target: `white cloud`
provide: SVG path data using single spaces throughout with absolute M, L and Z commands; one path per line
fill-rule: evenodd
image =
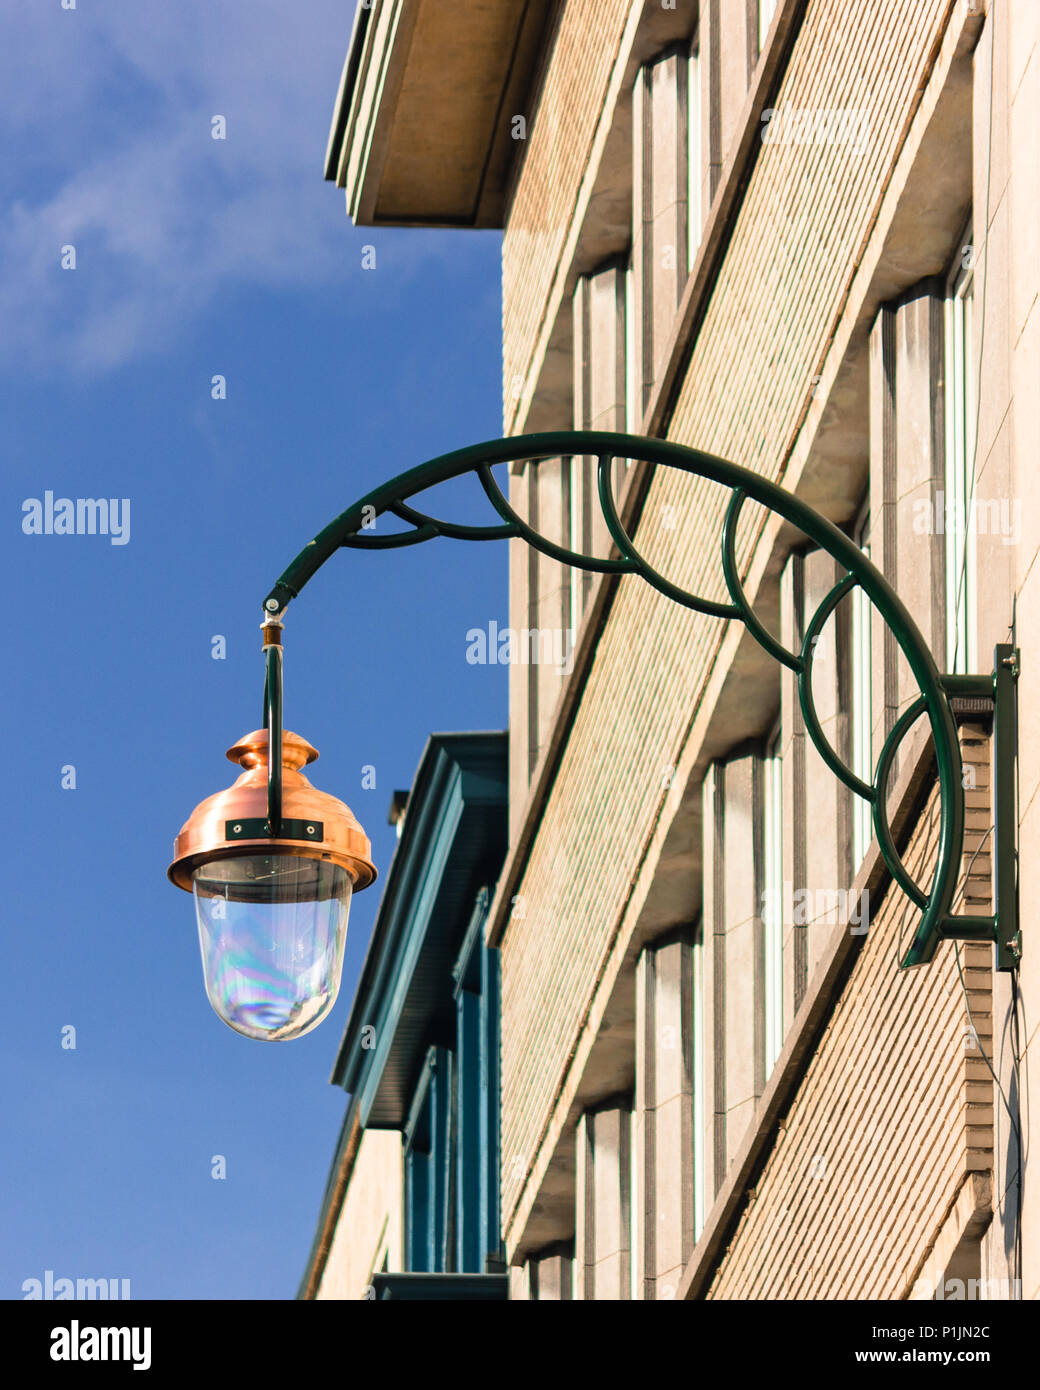
M 268 0 L 85 0 L 73 12 L 52 0 L 8 11 L 0 66 L 0 135 L 10 156 L 0 177 L 0 356 L 38 372 L 96 372 L 165 347 L 230 283 L 281 286 L 343 283 L 359 263 L 359 247 L 373 233 L 350 228 L 340 191 L 322 181 L 322 164 L 332 107 L 350 32 L 351 7 L 342 0 L 310 0 L 303 6 Z M 436 234 L 404 232 L 401 248 L 409 269 L 456 242 Z M 60 270 L 60 247 L 76 245 L 77 269 Z M 227 117 L 227 141 L 211 139 L 211 117 Z

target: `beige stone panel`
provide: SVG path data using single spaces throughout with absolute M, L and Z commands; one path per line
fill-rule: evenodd
M 926 281 L 914 298 L 900 305 L 895 315 L 895 363 L 896 397 L 895 424 L 896 476 L 893 502 L 896 545 L 892 568 L 894 586 L 942 667 L 945 663 L 944 538 L 935 525 L 935 502 L 944 489 L 943 353 L 944 305 L 940 285 Z M 901 652 L 897 664 L 897 708 L 900 713 L 917 696 L 917 685 Z
M 730 155 L 734 143 L 740 132 L 739 120 L 747 96 L 748 78 L 748 25 L 752 21 L 751 6 L 744 3 L 731 3 L 721 0 L 718 6 L 720 25 L 720 45 L 721 149 L 723 164 Z
M 1009 188 L 1010 213 L 1014 234 L 1011 240 L 1011 343 L 1016 347 L 1030 317 L 1036 313 L 1040 283 L 1040 218 L 1035 214 L 1040 202 L 1040 161 L 1036 156 L 1036 113 L 1040 106 L 1040 52 L 1034 48 L 1015 87 L 1009 116 L 1011 157 L 1011 176 Z M 1030 41 L 1036 45 L 1035 31 L 1040 27 L 1040 5 L 1012 7 L 1009 17 L 1013 33 L 1020 26 L 1032 24 L 1034 31 Z M 1016 57 L 1020 40 L 1020 30 L 1015 36 Z
M 986 18 L 974 54 L 974 87 L 973 91 L 974 125 L 973 163 L 975 188 L 974 204 L 976 244 L 982 239 L 985 218 L 987 182 L 989 186 L 988 210 L 990 218 L 1005 196 L 1010 173 L 1009 152 L 1009 42 L 1011 34 L 1010 13 L 1012 9 L 1023 8 L 1011 2 L 1002 4 L 997 0 L 996 5 L 986 5 Z
M 653 247 L 652 292 L 654 381 L 660 375 L 674 327 L 676 313 L 687 274 L 686 122 L 687 100 L 687 62 L 685 53 L 675 53 L 652 66 L 652 187 L 650 196 Z
M 730 1106 L 727 1112 L 727 1162 L 731 1164 L 746 1135 L 747 1129 L 754 1122 L 755 1098 L 749 1098 L 743 1102 Z
M 655 1105 L 659 1107 L 671 1099 L 690 1094 L 692 1080 L 689 1069 L 690 1045 L 689 1031 L 692 1023 L 689 994 L 691 945 L 685 941 L 675 941 L 655 949 L 655 1025 L 654 1090 Z
M 569 569 L 546 555 L 538 554 L 536 570 L 538 587 L 536 604 L 531 605 L 530 619 L 539 630 L 537 682 L 538 749 L 540 753 L 549 739 L 563 683 L 570 668 L 574 642 L 569 623 Z M 539 534 L 558 544 L 566 544 L 567 537 L 563 503 L 562 460 L 549 458 L 536 464 Z
M 531 719 L 529 674 L 526 669 L 515 663 L 510 665 L 508 675 L 509 703 L 509 819 L 511 840 L 518 832 L 527 798 L 530 777 L 529 760 Z M 531 569 L 530 548 L 522 541 L 512 539 L 509 543 L 509 624 L 515 631 L 529 625 L 531 603 L 529 579 Z M 526 520 L 529 513 L 529 473 L 527 468 L 520 472 L 510 473 L 509 496 L 511 506 Z
M 983 387 L 978 410 L 977 483 L 1011 405 L 1010 365 L 1012 341 L 1011 306 L 1011 277 L 1010 196 L 1002 196 L 999 202 L 992 205 L 986 241 L 980 246 L 976 240 L 974 280 L 974 331 L 975 335 L 974 366 Z M 976 169 L 977 209 L 985 207 L 985 188 L 979 189 L 979 173 Z M 981 218 L 975 217 L 975 231 L 978 239 Z
M 1012 595 L 1015 582 L 1016 552 L 1025 542 L 1021 536 L 1015 542 L 1012 526 L 1005 527 L 1005 522 L 1013 523 L 1015 503 L 1019 503 L 1013 476 L 1013 420 L 1007 418 L 976 478 L 975 552 L 976 556 L 976 666 L 983 671 L 991 671 L 995 644 L 1007 641 L 1012 617 Z M 1022 515 L 1020 504 L 1016 515 Z
M 805 766 L 807 739 L 804 733 L 795 675 L 785 668 L 781 676 L 781 745 L 782 767 L 781 783 L 782 855 L 782 930 L 783 1018 L 787 1024 L 793 1019 L 800 1004 L 806 978 L 805 969 L 807 937 L 804 927 L 794 925 L 794 893 L 805 885 Z M 795 553 L 785 564 L 781 579 L 781 642 L 789 651 L 798 651 L 801 646 L 804 572 L 803 556 Z
M 676 1280 L 692 1247 L 692 1194 L 683 1190 L 692 1186 L 692 1154 L 689 1138 L 692 1121 L 692 1094 L 675 1096 L 659 1105 L 655 1113 L 657 1172 L 656 1176 L 655 1233 L 656 1257 L 654 1275 L 656 1281 L 669 1278 Z
M 613 1255 L 629 1245 L 628 1223 L 622 1219 L 622 1185 L 627 1172 L 627 1133 L 630 1122 L 629 1111 L 613 1110 L 597 1111 L 594 1118 L 594 1193 L 596 1208 L 596 1252 L 598 1265 L 604 1255 Z
M 717 149 L 713 151 L 711 131 L 713 101 L 711 69 L 712 61 L 710 3 L 706 0 L 700 11 L 698 26 L 701 164 L 700 173 L 700 204 L 702 229 L 707 220 L 712 204 L 714 192 L 721 170 Z
M 575 1144 L 575 1298 L 579 1300 L 595 1298 L 595 1277 L 594 1268 L 596 1259 L 595 1194 L 593 1146 L 594 1120 L 591 1112 L 583 1112 L 578 1121 Z
M 724 885 L 727 932 L 741 925 L 751 923 L 761 915 L 761 904 L 757 889 L 755 856 L 756 832 L 761 817 L 761 797 L 758 759 L 754 755 L 727 760 L 725 767 L 725 825 Z
M 626 423 L 626 317 L 625 269 L 618 263 L 614 263 L 588 277 L 587 316 L 584 350 L 587 354 L 587 412 L 582 428 L 624 432 Z M 597 461 L 592 459 L 590 471 L 589 504 L 591 512 L 592 553 L 603 558 L 611 553 L 612 543 L 598 499 Z M 615 501 L 619 498 L 619 466 L 615 464 L 612 473 Z
M 595 1300 L 617 1301 L 629 1297 L 625 1289 L 627 1265 L 619 1253 L 614 1253 L 597 1262 L 595 1269 Z
M 636 1187 L 635 1252 L 637 1297 L 661 1298 L 660 1280 L 669 1275 L 674 1283 L 693 1244 L 693 1194 L 694 1144 L 692 950 L 690 941 L 680 940 L 643 950 L 637 965 L 635 1139 Z
M 374 1271 L 381 1267 L 385 1254 L 390 1271 L 400 1271 L 403 1263 L 403 1175 L 401 1134 L 396 1131 L 366 1130 L 362 1136 L 319 1286 L 315 1295 L 317 1299 L 357 1300 L 365 1298 Z
M 637 73 L 632 92 L 632 239 L 631 258 L 633 267 L 631 309 L 634 319 L 632 334 L 637 410 L 640 417 L 648 401 L 653 383 L 653 328 L 654 322 L 653 301 L 654 249 L 652 187 L 652 156 L 649 70 L 644 67 Z
M 1009 26 L 1008 46 L 1009 50 L 1009 62 L 1008 83 L 1013 104 L 1017 105 L 1027 92 L 1031 68 L 1035 75 L 1037 51 L 1040 41 L 1040 8 L 1030 4 L 1010 6 L 1007 15 Z M 1020 151 L 1029 148 L 1029 142 L 1019 144 L 1012 129 L 1012 158 Z
M 630 1142 L 631 1111 L 625 1106 L 584 1113 L 579 1121 L 576 1152 L 577 1172 L 575 1221 L 576 1297 L 582 1299 L 626 1299 L 631 1297 L 630 1200 L 631 1187 Z
M 805 883 L 812 896 L 806 904 L 806 974 L 810 978 L 829 933 L 826 925 L 818 923 L 819 898 L 846 888 L 850 880 L 850 856 L 849 793 L 831 771 L 809 738 L 805 738 L 805 786 L 804 799 Z M 814 648 L 813 691 L 816 710 L 826 739 L 844 761 L 848 761 L 849 735 L 845 711 L 839 706 L 839 671 L 838 632 L 848 633 L 848 607 L 831 617 Z M 804 559 L 804 617 L 802 630 L 839 577 L 837 563 L 823 551 L 812 551 Z
M 897 472 L 896 407 L 895 313 L 890 305 L 880 307 L 871 329 L 869 368 L 869 544 L 871 561 L 894 583 L 898 578 L 889 571 L 898 563 L 897 547 L 888 545 L 888 537 L 894 540 L 895 520 L 892 514 Z M 876 758 L 895 719 L 896 692 L 893 686 L 891 669 L 886 669 L 886 663 L 891 661 L 892 641 L 871 607 L 871 744 L 872 762 Z
M 716 851 L 716 807 L 720 769 L 718 764 L 711 764 L 702 786 L 703 824 L 704 829 L 703 878 L 702 1015 L 701 1040 L 703 1059 L 701 1073 L 704 1082 L 703 1133 L 695 1137 L 702 1145 L 704 1160 L 705 1203 L 709 1208 L 725 1174 L 716 1160 L 716 1134 L 725 1106 L 724 1069 L 721 1076 L 716 1053 L 716 1002 L 720 964 L 725 968 L 725 922 L 716 920 L 716 909 L 718 857 Z
M 626 402 L 625 391 L 625 271 L 618 263 L 590 276 L 589 329 L 591 356 L 588 427 L 595 430 L 624 431 Z
M 756 1097 L 756 1079 L 761 1077 L 761 1067 L 755 1045 L 756 1034 L 755 1021 L 756 992 L 755 923 L 749 920 L 727 931 L 725 940 L 726 958 L 726 1043 L 727 1055 L 726 1082 L 727 1114 L 731 1114 L 735 1105 Z
M 1018 503 L 1017 511 L 1012 517 L 1020 530 L 1020 539 L 1015 548 L 1016 585 L 1022 585 L 1035 569 L 1040 549 L 1040 467 L 1035 464 L 1040 458 L 1040 301 L 1036 310 L 1029 318 L 1015 346 L 1012 363 L 1014 391 L 1013 424 L 1013 443 L 1014 492 L 1012 501 Z
M 563 1255 L 553 1255 L 538 1258 L 529 1262 L 536 1275 L 538 1301 L 553 1301 L 570 1300 L 572 1296 L 572 1259 Z

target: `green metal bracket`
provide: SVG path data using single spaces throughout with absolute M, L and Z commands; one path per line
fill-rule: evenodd
M 1001 971 L 1014 970 L 1021 959 L 1022 949 L 1018 901 L 1017 810 L 1016 792 L 1018 715 L 1017 706 L 1017 681 L 1020 668 L 1020 653 L 1012 645 L 1002 644 L 996 647 L 994 680 L 993 781 L 994 843 L 995 868 L 994 879 L 997 955 L 996 968 Z
M 1015 685 L 1018 659 L 999 656 L 993 677 L 941 675 L 918 627 L 888 581 L 845 533 L 798 498 L 753 471 L 723 459 L 667 441 L 617 433 L 563 431 L 487 441 L 435 458 L 378 486 L 334 519 L 287 567 L 264 602 L 265 615 L 278 616 L 337 549 L 382 550 L 414 545 L 439 536 L 469 541 L 520 539 L 552 559 L 585 571 L 639 577 L 677 604 L 706 615 L 740 621 L 764 650 L 794 673 L 807 733 L 831 770 L 854 794 L 869 802 L 880 852 L 893 880 L 922 913 L 902 963 L 905 968 L 929 962 L 943 937 L 995 940 L 998 969 L 1014 969 L 1019 955 L 1014 791 Z M 882 746 L 870 784 L 857 777 L 828 742 L 816 713 L 812 691 L 812 670 L 818 635 L 838 604 L 858 586 L 896 637 L 920 692 L 895 724 Z M 732 492 L 721 535 L 721 569 L 729 601 L 696 596 L 671 583 L 646 560 L 622 524 L 613 493 L 612 466 L 616 459 L 669 467 L 721 484 Z M 844 573 L 809 620 L 800 650 L 790 651 L 762 624 L 746 597 L 735 551 L 741 507 L 750 499 L 783 518 L 836 560 Z M 491 470 L 498 464 L 575 457 L 596 458 L 599 506 L 618 555 L 605 558 L 582 554 L 544 538 L 513 510 Z M 987 696 L 994 701 L 996 913 L 985 919 L 952 915 L 961 867 L 965 809 L 961 756 L 952 701 Z M 887 782 L 900 744 L 922 714 L 928 720 L 934 745 L 940 797 L 939 850 L 930 888 L 923 889 L 910 876 L 894 841 L 887 815 Z M 476 526 L 446 522 L 414 507 L 410 500 L 433 486 L 470 473 L 476 476 L 501 522 Z M 272 755 L 281 743 L 281 652 L 273 671 L 269 652 L 266 709 Z M 389 513 L 412 529 L 391 534 L 373 535 L 375 519 Z M 268 785 L 272 822 L 280 812 L 280 786 Z

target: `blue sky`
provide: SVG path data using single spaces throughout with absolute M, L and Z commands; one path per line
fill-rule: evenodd
M 49 1 L 6 9 L 0 65 L 0 122 L 6 156 L 0 168 L 0 339 L 8 716 L 3 1020 L 0 1024 L 0 1092 L 5 1122 L 0 1154 L 0 1297 L 19 1299 L 27 1278 L 129 1278 L 134 1298 L 283 1298 L 296 1293 L 347 1098 L 327 1083 L 378 901 L 378 886 L 354 900 L 341 996 L 330 1020 L 298 1042 L 268 1045 L 237 1037 L 214 1016 L 205 997 L 191 900 L 165 880 L 173 837 L 194 804 L 234 778 L 223 751 L 259 721 L 263 674 L 259 643 L 260 602 L 287 562 L 334 515 L 380 480 L 450 448 L 500 433 L 500 244 L 496 233 L 354 230 L 321 164 L 353 12 L 350 0 L 180 0 L 79 0 L 74 11 Z M 384 877 L 395 843 L 386 818 L 392 790 L 409 785 L 429 730 L 504 727 L 506 671 L 466 664 L 466 630 L 506 619 L 506 548 L 436 542 L 397 553 L 336 556 L 289 611 L 286 633 L 286 724 L 322 750 L 312 780 L 349 802 L 367 829 Z M 23 503 L 50 490 L 57 496 L 130 498 L 130 539 L 22 534 Z M 487 515 L 473 490 L 455 486 L 441 510 L 463 521 Z M 227 377 L 227 400 L 210 399 L 213 375 Z M 76 270 L 61 269 L 61 247 L 76 246 Z M 227 660 L 212 660 L 211 639 L 226 636 Z M 376 246 L 376 269 L 361 269 L 364 244 Z M 227 140 L 210 138 L 216 114 L 226 117 Z M 210 1177 L 215 1154 L 226 1156 L 226 1180 Z M 363 765 L 376 767 L 376 789 L 362 790 Z M 76 1027 L 76 1050 L 60 1047 L 65 1025 Z M 62 767 L 73 765 L 76 789 L 62 789 Z

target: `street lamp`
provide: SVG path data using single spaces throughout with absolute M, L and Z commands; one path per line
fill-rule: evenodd
M 1010 645 L 997 646 L 991 675 L 941 675 L 922 635 L 892 586 L 846 534 L 795 496 L 740 465 L 666 441 L 597 431 L 536 434 L 480 443 L 431 460 L 382 484 L 336 518 L 289 565 L 264 602 L 265 728 L 242 739 L 227 754 L 245 770 L 232 787 L 199 804 L 177 837 L 169 878 L 194 895 L 207 992 L 217 1014 L 235 1030 L 255 1039 L 283 1040 L 307 1033 L 330 1011 L 338 989 L 350 896 L 375 880 L 369 841 L 348 806 L 312 787 L 300 769 L 317 756 L 315 748 L 282 728 L 282 619 L 289 603 L 336 549 L 392 549 L 440 537 L 476 541 L 517 538 L 561 563 L 592 572 L 637 575 L 671 600 L 701 614 L 742 622 L 755 641 L 794 674 L 806 732 L 835 776 L 869 805 L 880 854 L 893 881 L 921 913 L 901 966 L 928 964 L 943 939 L 993 941 L 998 970 L 1014 970 L 1022 953 L 1018 926 L 1015 782 L 1018 652 Z M 867 596 L 906 657 L 919 693 L 888 731 L 869 783 L 851 770 L 827 740 L 815 708 L 811 677 L 818 637 L 839 603 L 857 587 Z M 720 484 L 731 491 L 721 535 L 721 569 L 728 600 L 699 597 L 678 588 L 648 563 L 622 524 L 612 491 L 615 459 L 670 467 Z M 748 499 L 779 515 L 837 561 L 842 575 L 810 616 L 798 651 L 789 650 L 764 626 L 747 601 L 735 553 L 740 511 Z M 598 500 L 615 553 L 608 557 L 585 556 L 540 536 L 510 506 L 491 470 L 496 464 L 572 457 L 595 458 Z M 994 716 L 993 914 L 971 915 L 953 913 L 963 846 L 965 798 L 954 710 L 956 701 L 985 702 Z M 940 801 L 939 850 L 929 889 L 912 879 L 894 841 L 887 814 L 888 780 L 898 748 L 921 715 L 928 719 L 933 742 Z M 410 500 L 428 488 L 467 474 L 475 475 L 501 521 L 482 527 L 446 522 L 414 508 Z M 412 529 L 388 534 L 375 532 L 376 519 L 389 513 Z
M 175 885 L 193 893 L 207 994 L 216 1014 L 236 1031 L 250 1038 L 275 1041 L 299 1037 L 317 1026 L 333 1006 L 339 988 L 351 895 L 375 881 L 370 842 L 352 812 L 342 801 L 313 787 L 301 769 L 319 757 L 316 749 L 300 736 L 282 729 L 281 624 L 275 617 L 263 625 L 266 661 L 265 728 L 246 735 L 226 752 L 244 770 L 232 786 L 200 802 L 178 834 L 168 875 Z

